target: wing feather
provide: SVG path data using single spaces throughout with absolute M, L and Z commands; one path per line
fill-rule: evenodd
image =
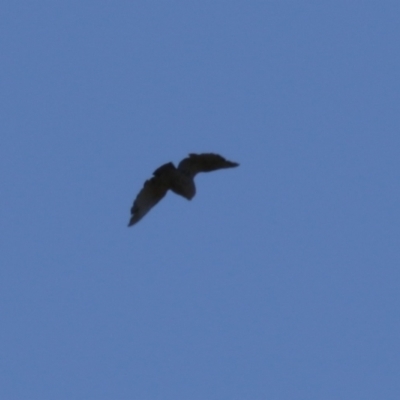
M 209 172 L 225 168 L 230 168 L 235 167 L 239 165 L 238 163 L 227 160 L 223 157 L 217 154 L 211 153 L 195 154 L 191 153 L 189 156 L 181 161 L 178 166 L 178 170 L 192 177 L 194 177 L 197 173 L 202 172 Z
M 134 201 L 133 205 L 131 209 L 131 218 L 128 226 L 131 226 L 138 222 L 143 216 L 149 212 L 151 208 L 155 206 L 166 194 L 169 188 L 169 185 L 165 178 L 158 176 L 156 176 L 146 181 L 143 187 L 139 193 Z

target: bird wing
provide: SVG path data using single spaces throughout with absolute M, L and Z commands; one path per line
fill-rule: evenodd
M 202 172 L 209 172 L 220 169 L 227 168 L 237 167 L 239 165 L 238 163 L 226 160 L 225 158 L 217 154 L 212 153 L 194 154 L 192 153 L 186 158 L 182 160 L 179 164 L 177 169 L 182 172 L 192 177 L 194 177 L 197 173 Z
M 155 176 L 145 182 L 143 187 L 137 196 L 131 208 L 131 218 L 128 226 L 131 226 L 138 222 L 143 216 L 149 212 L 151 208 L 155 206 L 166 194 L 170 187 L 170 172 L 175 169 L 172 163 L 168 163 L 157 169 L 154 173 Z

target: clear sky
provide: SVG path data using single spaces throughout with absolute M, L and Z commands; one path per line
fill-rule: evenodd
M 0 14 L 1 131 L 0 142 L 0 398 L 6 400 L 235 399 L 311 400 L 400 399 L 400 160 L 400 1 L 239 1 L 235 0 L 151 1 L 3 1 Z M 241 167 L 196 176 L 197 196 L 190 202 L 171 193 L 134 227 L 127 228 L 133 199 L 154 170 L 167 161 L 177 163 L 190 152 L 218 152 Z

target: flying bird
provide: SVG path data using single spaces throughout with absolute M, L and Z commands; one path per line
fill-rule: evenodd
M 220 169 L 236 167 L 240 164 L 230 161 L 217 154 L 209 153 L 202 154 L 189 154 L 189 157 L 183 159 L 176 168 L 172 162 L 164 164 L 153 172 L 153 177 L 145 181 L 144 185 L 134 201 L 131 211 L 131 217 L 128 226 L 132 226 L 136 223 L 156 205 L 166 194 L 170 190 L 179 195 L 189 200 L 195 196 L 196 190 L 194 179 L 195 175 L 200 172 L 209 172 Z

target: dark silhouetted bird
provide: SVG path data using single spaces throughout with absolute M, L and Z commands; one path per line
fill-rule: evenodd
M 145 182 L 144 186 L 135 199 L 131 211 L 131 217 L 128 226 L 131 226 L 138 222 L 153 207 L 164 197 L 169 189 L 175 193 L 184 197 L 190 201 L 195 195 L 196 191 L 194 180 L 195 175 L 200 172 L 208 172 L 220 169 L 227 168 L 238 167 L 238 163 L 229 161 L 219 155 L 211 153 L 205 153 L 203 154 L 191 154 L 180 162 L 177 168 L 170 162 L 161 166 L 153 172 L 153 177 Z

